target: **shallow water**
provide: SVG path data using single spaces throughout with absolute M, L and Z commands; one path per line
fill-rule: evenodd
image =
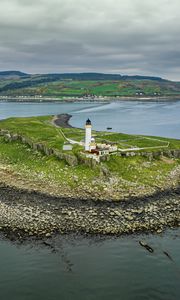
M 140 134 L 160 136 L 176 138 L 180 139 L 180 101 L 162 102 L 156 102 L 128 101 L 121 101 L 100 106 L 82 109 L 73 112 L 73 117 L 70 123 L 74 126 L 81 127 L 84 123 L 84 119 L 90 118 L 95 129 L 100 130 L 106 130 L 107 127 L 112 127 L 113 131 L 136 134 Z
M 6 240 L 0 240 L 0 300 L 55 300 L 60 299 L 69 300 L 119 300 L 180 300 L 180 229 L 166 231 L 161 235 L 134 236 L 111 239 L 107 238 L 103 239 L 65 236 L 54 241 L 57 252 L 53 254 L 49 248 L 30 244 L 18 246 Z M 74 103 L 69 104 L 41 103 L 36 104 L 12 103 L 0 103 L 0 119 L 15 116 L 27 116 L 66 113 L 72 114 L 71 124 L 82 128 L 87 117 L 91 118 L 95 129 L 105 129 L 110 125 L 116 131 L 172 137 L 180 138 L 180 101 L 164 102 L 152 102 L 148 103 L 135 101 L 106 104 L 83 104 Z M 139 240 L 147 240 L 150 246 L 154 248 L 154 253 L 150 253 L 139 245 Z M 165 255 L 163 251 L 168 252 L 172 260 Z
M 107 238 L 103 240 L 83 237 L 76 238 L 69 236 L 61 237 L 55 243 L 56 253 L 52 253 L 50 249 L 28 244 L 25 246 L 18 246 L 6 241 L 0 241 L 0 248 L 1 268 L 0 271 L 0 289 L 1 299 L 6 300 L 22 300 L 26 299 L 33 300 L 39 300 L 43 299 L 50 300 L 62 299 L 83 300 L 110 300 L 122 299 L 125 300 L 145 299 L 152 300 L 178 300 L 180 296 L 180 279 L 179 230 L 170 230 L 160 236 L 151 235 L 124 237 L 113 239 Z M 139 245 L 139 240 L 143 240 L 147 241 L 150 246 L 154 249 L 154 253 L 150 253 L 144 248 Z M 172 256 L 171 261 L 162 251 L 166 251 Z

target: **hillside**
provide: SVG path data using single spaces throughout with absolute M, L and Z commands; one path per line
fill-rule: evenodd
M 61 99 L 69 97 L 72 98 L 97 97 L 145 97 L 143 96 L 152 97 L 172 96 L 177 97 L 180 95 L 180 82 L 175 82 L 156 77 L 140 76 L 124 76 L 116 74 L 85 73 L 53 74 L 43 74 L 39 75 L 37 74 L 31 75 L 16 71 L 8 71 L 6 72 L 0 72 L 0 96 L 19 97 L 25 96 L 34 97 L 55 97 Z

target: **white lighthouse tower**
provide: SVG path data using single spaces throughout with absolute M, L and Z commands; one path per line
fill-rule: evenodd
M 91 138 L 92 127 L 90 119 L 87 119 L 85 127 L 85 151 L 90 151 L 91 141 L 91 140 L 92 136 Z

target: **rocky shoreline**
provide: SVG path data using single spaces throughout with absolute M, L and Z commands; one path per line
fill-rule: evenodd
M 72 199 L 56 197 L 33 191 L 29 191 L 8 186 L 0 183 L 0 230 L 5 233 L 8 237 L 15 236 L 21 240 L 27 237 L 49 238 L 57 234 L 77 233 L 101 235 L 117 235 L 147 232 L 154 232 L 161 233 L 167 227 L 176 227 L 180 226 L 180 188 L 165 191 L 160 193 L 146 198 L 132 199 L 118 202 L 108 201 L 104 202 L 100 201 Z
M 60 115 L 55 116 L 53 120 L 53 124 L 58 127 L 67 128 L 72 128 L 72 127 L 69 123 L 70 118 L 71 120 L 72 115 L 68 114 L 58 114 Z

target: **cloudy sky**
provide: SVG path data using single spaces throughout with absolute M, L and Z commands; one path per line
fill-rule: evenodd
M 99 72 L 128 74 L 153 75 L 180 81 L 180 0 L 175 0 L 0 0 L 0 70 L 19 70 L 32 73 L 63 72 Z

